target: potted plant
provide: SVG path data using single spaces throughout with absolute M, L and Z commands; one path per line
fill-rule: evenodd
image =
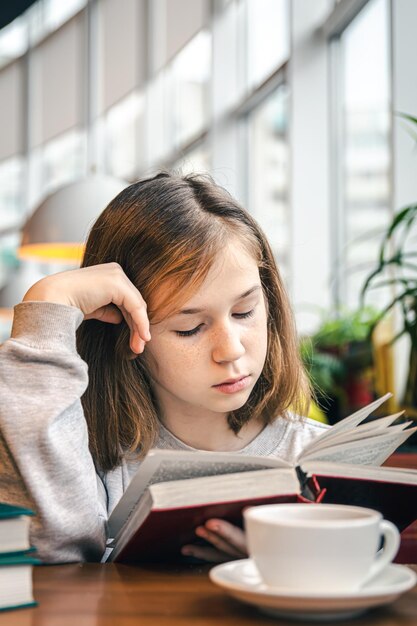
M 373 351 L 369 333 L 378 316 L 378 311 L 367 307 L 354 312 L 340 310 L 333 314 L 324 317 L 318 330 L 312 337 L 303 339 L 300 345 L 301 356 L 311 381 L 314 391 L 319 403 L 325 410 L 332 424 L 353 410 L 365 405 L 373 400 Z
M 406 333 L 410 339 L 410 349 L 408 375 L 402 404 L 413 413 L 417 413 L 417 248 L 416 244 L 417 226 L 417 205 L 412 205 L 402 209 L 394 218 L 389 226 L 382 243 L 376 268 L 367 276 L 362 289 L 362 303 L 372 290 L 390 287 L 392 291 L 391 299 L 379 315 L 380 320 L 396 311 L 400 317 L 400 331 L 392 338 L 392 344 Z M 414 249 L 409 243 L 414 238 Z
M 400 317 L 400 330 L 392 339 L 392 344 L 406 333 L 410 340 L 409 367 L 405 391 L 402 403 L 408 414 L 417 416 L 417 204 L 413 204 L 400 210 L 394 217 L 387 229 L 380 248 L 379 256 L 376 266 L 366 279 L 363 286 L 361 299 L 363 303 L 371 290 L 389 287 L 392 293 L 391 299 L 380 314 L 379 319 L 383 319 L 395 312 Z M 400 113 L 401 117 L 411 124 L 409 131 L 413 138 L 417 140 L 417 118 L 410 115 Z

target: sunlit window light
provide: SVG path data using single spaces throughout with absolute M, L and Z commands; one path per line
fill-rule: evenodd
M 0 30 L 0 67 L 12 60 L 22 55 L 26 52 L 28 45 L 28 27 L 26 17 L 23 15 L 12 22 Z

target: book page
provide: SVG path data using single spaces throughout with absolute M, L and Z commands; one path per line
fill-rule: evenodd
M 362 432 L 369 431 L 369 432 L 377 430 L 385 429 L 391 426 L 398 419 L 404 415 L 405 411 L 401 411 L 394 414 L 383 417 L 377 418 L 363 424 L 358 425 L 354 428 L 354 432 L 359 430 Z M 413 423 L 410 421 L 402 422 L 403 425 Z M 343 431 L 340 435 L 350 431 Z M 340 436 L 339 435 L 336 430 L 336 436 Z
M 359 424 L 388 399 L 392 397 L 392 393 L 388 393 L 366 406 L 360 409 L 351 415 L 343 419 L 335 424 L 331 429 L 334 434 L 337 430 L 338 433 L 345 431 L 355 427 Z
M 390 467 L 387 466 L 379 467 L 359 465 L 343 464 L 323 461 L 309 461 L 303 464 L 302 469 L 309 474 L 328 476 L 338 476 L 346 478 L 360 478 L 372 480 L 380 480 L 386 482 L 391 482 L 405 484 L 417 484 L 417 469 Z
M 322 434 L 315 438 L 311 443 L 307 445 L 298 457 L 298 461 L 304 458 L 321 445 L 323 441 L 328 440 L 336 436 L 346 432 L 355 430 L 361 422 L 365 420 L 368 416 L 388 399 L 392 394 L 388 393 L 370 404 L 338 422 L 329 429 L 325 430 Z M 381 427 L 378 426 L 379 418 L 370 422 L 365 425 L 367 430 L 377 430 Z M 398 418 L 398 413 L 394 416 L 388 416 L 388 418 L 393 417 L 393 421 Z
M 187 506 L 195 504 L 210 504 L 211 502 L 234 501 L 250 498 L 260 498 L 268 496 L 298 494 L 301 489 L 294 469 L 268 469 L 252 472 L 248 472 L 224 475 L 206 476 L 189 480 L 182 480 L 165 483 L 154 484 L 149 488 L 153 496 L 153 508 L 171 508 Z
M 367 433 L 372 434 L 373 432 L 378 433 L 383 430 L 391 429 L 393 423 L 405 413 L 402 411 L 385 417 L 377 418 L 363 424 L 360 424 L 353 428 L 348 430 L 341 431 L 331 428 L 327 437 L 323 441 L 329 442 L 335 440 L 340 440 L 347 439 L 354 433 L 361 433 L 364 435 Z M 400 423 L 405 427 L 413 422 L 410 421 Z M 320 445 L 322 439 L 319 443 Z
M 283 460 L 276 458 L 261 457 L 222 452 L 188 451 L 165 450 L 153 449 L 146 456 L 122 497 L 110 516 L 108 523 L 108 531 L 109 537 L 115 537 L 139 501 L 148 486 L 157 483 L 206 476 L 259 470 L 278 467 L 291 468 L 291 464 Z
M 417 431 L 417 427 L 404 431 L 392 433 L 389 430 L 386 434 L 375 435 L 371 437 L 360 440 L 333 446 L 327 449 L 315 451 L 311 451 L 308 455 L 304 455 L 300 464 L 302 464 L 307 461 L 326 461 L 343 464 L 374 465 L 380 465 L 412 434 Z
M 342 433 L 332 438 L 326 439 L 318 443 L 311 452 L 314 454 L 320 450 L 330 449 L 334 446 L 362 440 L 366 439 L 370 441 L 375 437 L 386 434 L 388 432 L 392 435 L 394 435 L 403 431 L 413 423 L 409 421 L 390 427 L 388 431 L 386 428 L 382 428 L 376 431 L 371 431 L 366 428 L 367 424 L 362 426 L 356 427 L 352 432 L 346 433 Z

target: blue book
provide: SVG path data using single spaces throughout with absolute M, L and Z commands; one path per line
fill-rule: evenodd
M 11 518 L 22 515 L 33 516 L 34 512 L 32 510 L 18 506 L 4 503 L 0 503 L 0 519 L 7 518 Z
M 0 555 L 12 553 L 21 553 L 30 550 L 29 534 L 30 518 L 35 514 L 29 509 L 4 503 L 0 503 Z

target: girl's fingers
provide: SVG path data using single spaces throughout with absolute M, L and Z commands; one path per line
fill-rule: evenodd
M 247 548 L 245 532 L 240 528 L 232 524 L 225 520 L 219 519 L 209 519 L 205 524 L 205 529 L 219 536 L 228 543 L 232 545 L 244 555 L 247 556 Z
M 138 332 L 137 331 L 133 331 L 132 333 L 131 331 L 130 343 L 130 347 L 133 353 L 138 354 L 142 353 L 144 350 L 146 344 L 145 343 L 140 337 Z
M 124 306 L 120 308 L 113 304 L 109 304 L 100 308 L 93 312 L 84 316 L 84 320 L 95 319 L 106 323 L 115 324 L 120 324 L 124 319 L 129 327 L 130 331 L 130 349 L 136 354 L 142 353 L 146 344 L 141 338 L 138 331 L 134 329 L 133 322 L 130 315 L 124 310 Z
M 149 321 L 147 314 L 147 306 L 140 292 L 130 280 L 118 263 L 109 263 L 97 267 L 101 268 L 101 271 L 106 273 L 101 278 L 100 282 L 104 281 L 103 284 L 103 293 L 107 293 L 107 297 L 121 310 L 132 332 L 136 331 L 142 340 L 145 342 L 150 340 Z
M 121 309 L 122 307 L 130 317 L 132 329 L 137 331 L 142 340 L 145 342 L 150 340 L 150 326 L 148 317 L 146 304 L 138 290 L 132 285 L 133 289 L 126 292 L 120 304 L 116 302 Z
M 197 527 L 195 533 L 200 537 L 208 541 L 218 550 L 231 557 L 237 558 L 241 558 L 247 554 L 245 553 L 227 539 L 224 538 L 217 533 L 209 530 L 205 527 Z
M 130 347 L 133 353 L 138 354 L 143 352 L 145 345 L 145 341 L 141 337 L 134 323 L 131 315 L 127 312 L 123 306 L 119 306 L 122 312 L 126 322 L 129 327 L 130 331 Z
M 114 324 L 120 323 L 124 318 L 130 329 L 130 344 L 132 351 L 139 353 L 143 351 L 145 343 L 151 339 L 150 332 L 150 325 L 147 313 L 147 306 L 140 292 L 130 280 L 118 263 L 113 262 L 60 273 L 48 278 L 48 283 L 44 282 L 44 289 L 40 288 L 41 296 L 36 299 L 44 299 L 46 294 L 50 301 L 77 307 L 83 312 L 85 319 L 95 319 Z M 64 289 L 59 285 L 62 281 Z M 65 293 L 65 298 L 62 297 L 61 293 Z
M 119 324 L 123 320 L 123 316 L 121 311 L 117 306 L 112 304 L 108 304 L 97 309 L 91 313 L 84 315 L 84 319 L 95 319 L 104 322 L 114 324 Z
M 204 539 L 212 544 L 212 546 L 187 545 L 182 547 L 182 554 L 188 555 L 211 562 L 220 562 L 247 557 L 247 551 L 245 535 L 244 531 L 224 520 L 214 518 L 207 521 L 204 526 L 197 527 L 195 531 L 196 535 Z
M 114 324 L 119 324 L 122 320 L 116 309 L 124 310 L 127 315 L 124 315 L 132 333 L 136 332 L 143 342 L 150 341 L 149 322 L 146 309 L 146 304 L 140 292 L 130 280 L 120 265 L 116 261 L 78 269 L 61 272 L 44 278 L 33 285 L 24 296 L 24 300 L 43 300 L 75 307 L 81 310 L 85 319 L 95 319 Z M 135 336 L 132 341 L 139 352 L 143 347 Z

